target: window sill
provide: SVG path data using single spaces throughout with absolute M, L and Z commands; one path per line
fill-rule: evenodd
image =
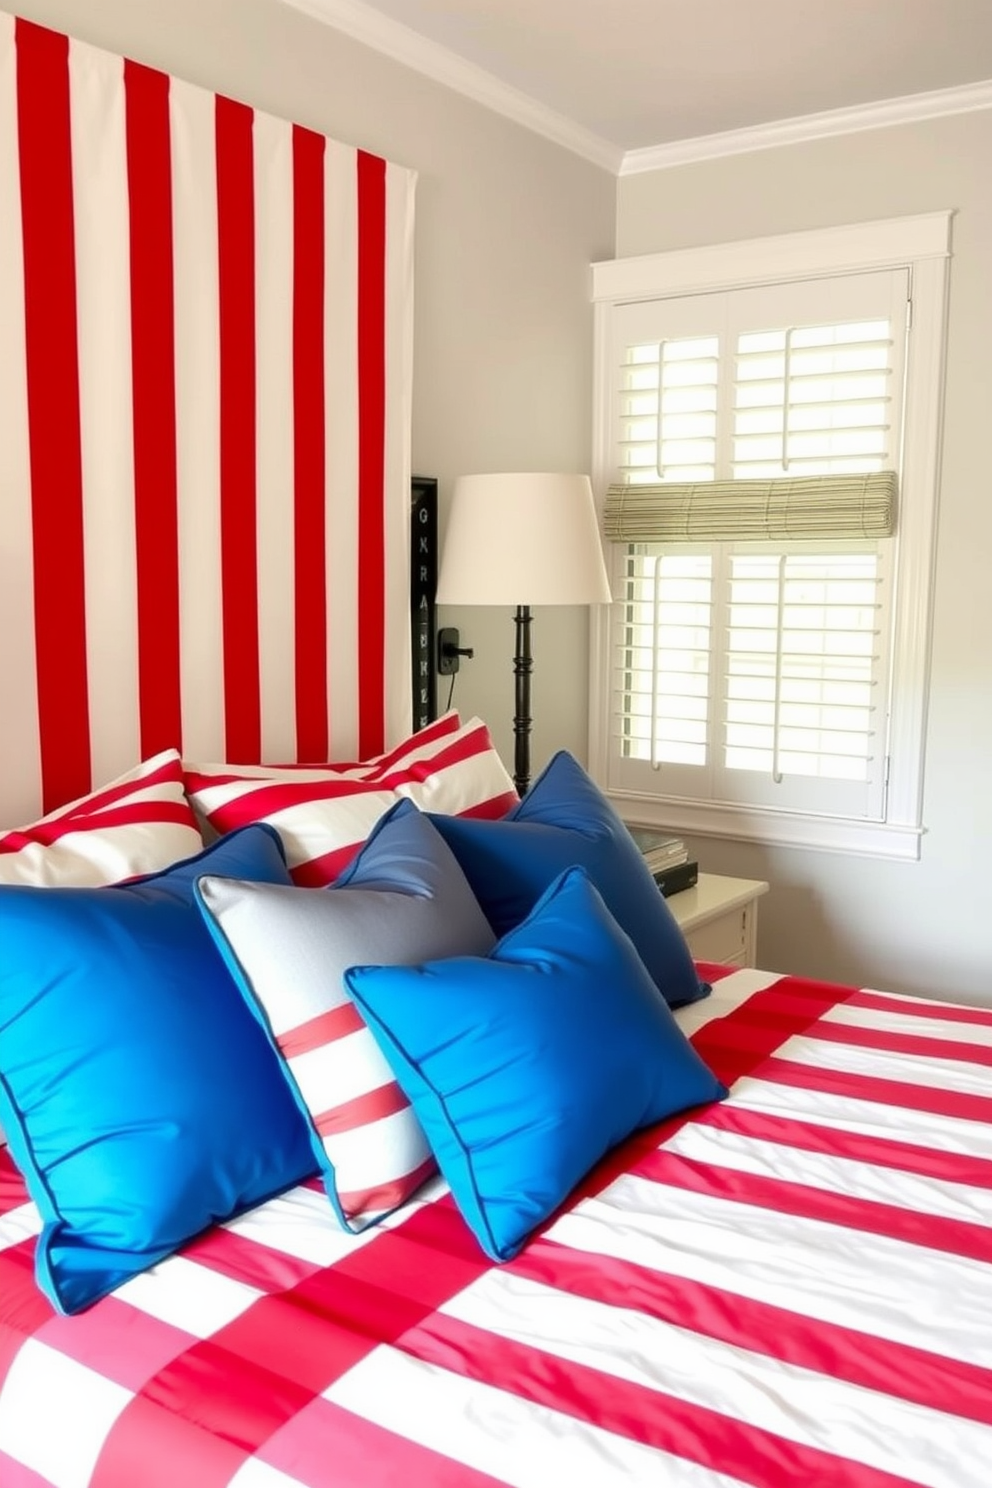
M 780 846 L 807 848 L 888 859 L 919 860 L 924 827 L 860 821 L 730 805 L 692 802 L 628 791 L 610 791 L 607 795 L 620 815 L 627 821 L 676 830 L 694 836 L 705 836 Z

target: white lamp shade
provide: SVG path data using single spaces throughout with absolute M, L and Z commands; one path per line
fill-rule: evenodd
M 438 603 L 473 605 L 580 605 L 612 601 L 590 482 L 586 475 L 555 473 L 472 474 L 458 479 L 454 488 L 443 548 L 436 596 Z

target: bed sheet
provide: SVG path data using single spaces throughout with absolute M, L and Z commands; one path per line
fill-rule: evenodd
M 356 1237 L 338 1230 L 317 1183 L 305 1185 L 212 1232 L 77 1318 L 57 1317 L 33 1284 L 32 1251 L 40 1221 L 4 1151 L 0 1151 L 0 1483 L 5 1488 L 442 1488 L 654 1485 L 849 1488 L 988 1488 L 992 1444 L 992 1011 L 758 972 L 702 967 L 714 980 L 713 996 L 678 1015 L 699 1050 L 731 1088 L 729 1100 L 638 1134 L 602 1164 L 513 1262 L 495 1267 L 483 1257 L 439 1180 L 381 1228 Z

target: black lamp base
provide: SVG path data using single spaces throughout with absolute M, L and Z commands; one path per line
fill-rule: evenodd
M 514 746 L 514 783 L 519 796 L 525 795 L 529 787 L 530 776 L 531 690 L 532 656 L 531 649 L 531 612 L 529 606 L 517 606 L 515 614 L 515 640 L 514 671 L 515 683 Z

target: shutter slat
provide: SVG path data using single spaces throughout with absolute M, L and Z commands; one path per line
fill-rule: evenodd
M 884 382 L 888 377 L 890 369 L 886 366 L 864 366 L 859 368 L 790 370 L 788 376 L 789 385 L 816 382 L 833 385 L 867 380 Z M 749 394 L 764 387 L 782 389 L 785 378 L 784 372 L 777 374 L 771 371 L 762 371 L 758 374 L 738 379 L 737 390 L 746 389 Z M 780 406 L 783 400 L 779 397 Z

